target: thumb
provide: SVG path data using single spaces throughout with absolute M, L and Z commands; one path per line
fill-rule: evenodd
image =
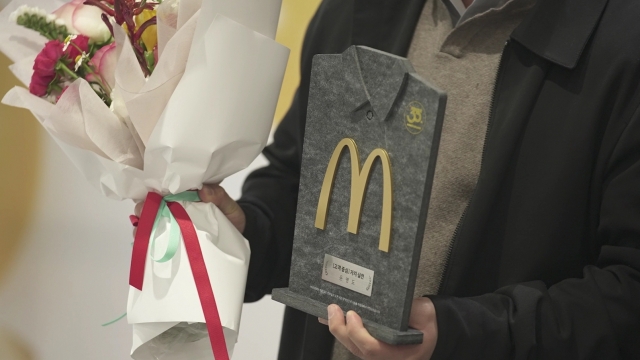
M 245 215 L 242 209 L 235 200 L 232 199 L 222 187 L 217 184 L 211 184 L 209 185 L 204 185 L 202 189 L 198 191 L 199 196 L 202 202 L 211 203 L 217 206 L 236 228 L 242 233 L 245 227 Z

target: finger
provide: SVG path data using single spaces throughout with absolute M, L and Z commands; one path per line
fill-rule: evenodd
M 328 325 L 328 321 L 329 320 L 325 319 L 319 317 L 318 319 L 319 323 L 326 325 Z
M 412 308 L 408 324 L 414 329 L 423 330 L 431 324 L 435 318 L 435 308 L 430 298 L 424 297 L 413 299 Z
M 212 203 L 217 206 L 238 230 L 242 233 L 244 230 L 246 223 L 245 215 L 242 209 L 235 200 L 232 199 L 223 188 L 216 184 L 212 184 L 208 185 L 204 185 L 202 189 L 197 192 L 203 202 Z
M 202 201 L 212 203 L 218 207 L 224 214 L 228 216 L 232 214 L 240 209 L 239 205 L 228 195 L 224 188 L 216 184 L 211 185 L 204 185 L 202 189 L 198 191 L 198 193 Z
M 356 345 L 354 344 L 349 337 L 345 320 L 343 313 L 339 306 L 333 304 L 328 306 L 328 322 L 330 332 L 335 336 L 338 341 L 342 343 L 345 347 L 355 355 L 362 358 L 362 354 Z
M 204 184 L 202 188 L 198 190 L 198 194 L 202 202 L 208 203 L 212 203 L 214 198 L 214 189 L 216 185 L 212 184 Z
M 142 216 L 141 215 L 142 210 L 144 205 L 144 202 L 140 202 L 136 204 L 134 208 L 134 214 L 138 217 Z
M 432 354 L 435 349 L 435 346 L 437 342 L 438 334 L 436 311 L 432 301 L 426 297 L 422 297 L 413 300 L 409 321 L 409 326 L 415 329 L 422 331 L 424 335 L 424 339 L 421 345 L 423 348 L 422 352 L 425 354 Z
M 215 184 L 204 184 L 202 189 L 198 190 L 198 194 L 202 202 L 218 204 L 220 201 L 218 198 L 219 194 L 217 193 L 225 190 L 217 183 Z
M 355 311 L 349 311 L 347 314 L 347 332 L 350 339 L 363 355 L 365 359 L 374 358 L 384 358 L 384 354 L 388 352 L 390 346 L 372 337 L 364 327 L 361 317 Z

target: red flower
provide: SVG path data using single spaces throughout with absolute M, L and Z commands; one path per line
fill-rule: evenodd
M 68 45 L 66 50 L 64 52 L 68 59 L 75 63 L 76 57 L 80 55 L 84 52 L 89 52 L 89 37 L 82 35 L 78 35 L 73 39 L 72 39 Z
M 45 44 L 45 46 L 41 52 L 36 57 L 33 69 L 41 75 L 55 75 L 55 67 L 58 61 L 63 53 L 63 49 L 64 45 L 60 41 L 56 40 L 51 40 Z
M 53 77 L 49 78 L 45 77 L 38 77 L 34 71 L 29 88 L 30 92 L 35 95 L 41 97 L 46 96 L 49 84 L 53 79 Z
M 36 57 L 33 68 L 34 72 L 30 84 L 30 92 L 37 96 L 43 96 L 47 95 L 47 90 L 49 83 L 56 77 L 56 65 L 63 54 L 63 45 L 60 41 L 52 40 L 45 44 L 45 46 L 41 52 Z

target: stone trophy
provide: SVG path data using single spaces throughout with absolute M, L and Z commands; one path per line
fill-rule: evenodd
M 302 162 L 289 288 L 274 289 L 272 299 L 315 316 L 326 318 L 328 304 L 336 303 L 345 311 L 354 310 L 362 317 L 365 326 L 372 336 L 390 344 L 413 344 L 422 342 L 422 332 L 407 328 L 409 319 L 446 100 L 446 95 L 419 77 L 407 59 L 365 47 L 353 46 L 341 54 L 315 56 L 313 62 Z

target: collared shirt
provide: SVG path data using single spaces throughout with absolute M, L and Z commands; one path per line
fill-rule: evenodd
M 422 295 L 436 293 L 446 264 L 447 254 L 456 227 L 474 191 L 478 178 L 491 105 L 491 96 L 501 55 L 505 42 L 527 13 L 535 4 L 535 0 L 475 0 L 476 6 L 504 1 L 504 5 L 472 15 L 469 11 L 479 11 L 470 7 L 463 16 L 469 18 L 453 27 L 453 22 L 445 21 L 452 17 L 445 4 L 451 0 L 428 0 L 416 28 L 408 57 L 419 75 L 446 92 L 448 96 L 425 231 L 425 235 L 416 284 L 416 293 Z
M 485 12 L 493 8 L 498 8 L 505 4 L 509 0 L 474 0 L 468 8 L 465 8 L 462 0 L 443 0 L 443 2 L 449 11 L 454 25 L 457 26 L 463 22 L 474 16 Z

